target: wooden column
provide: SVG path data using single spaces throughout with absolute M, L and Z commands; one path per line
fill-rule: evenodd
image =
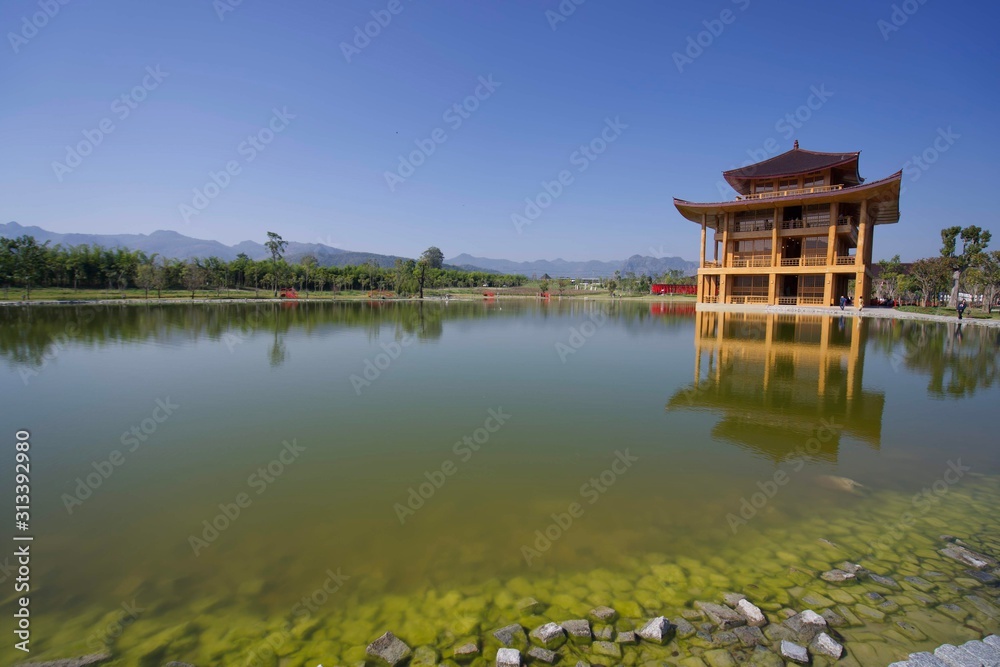
M 706 235 L 707 215 L 702 213 L 701 230 L 700 257 L 700 268 L 705 268 L 706 248 Z
M 837 236 L 837 219 L 839 212 L 839 204 L 834 202 L 831 206 L 831 223 L 829 228 L 827 257 L 826 261 L 827 265 L 834 265 L 835 259 L 835 252 Z
M 729 218 L 729 214 L 725 213 L 723 216 L 723 225 L 722 248 L 723 248 L 722 255 L 723 260 L 722 267 L 729 267 L 729 244 L 728 240 Z
M 858 246 L 856 250 L 855 263 L 856 280 L 855 293 L 855 307 L 859 309 L 866 304 L 867 276 L 866 271 L 867 267 L 868 245 L 868 229 L 869 225 L 868 218 L 867 201 L 863 201 L 860 206 L 860 215 L 858 237 Z

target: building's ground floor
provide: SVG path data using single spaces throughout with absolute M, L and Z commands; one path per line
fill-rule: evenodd
M 759 269 L 747 271 L 731 271 L 723 269 L 701 269 L 698 274 L 698 302 L 703 303 L 786 305 L 833 306 L 838 305 L 842 296 L 852 300 L 854 306 L 859 307 L 869 302 L 871 295 L 871 275 L 866 271 L 854 267 L 832 266 L 768 271 Z

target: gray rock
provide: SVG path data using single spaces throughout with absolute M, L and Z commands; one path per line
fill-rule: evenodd
M 638 636 L 647 641 L 662 645 L 669 641 L 673 637 L 675 630 L 667 618 L 660 616 L 648 621 L 642 628 L 637 631 Z
M 731 631 L 720 631 L 712 635 L 712 645 L 718 647 L 725 647 L 734 645 L 740 642 L 735 633 Z M 739 626 L 743 628 L 747 626 Z
M 827 656 L 837 660 L 842 656 L 844 649 L 842 645 L 825 632 L 821 632 L 810 643 L 809 648 L 813 653 Z
M 595 639 L 605 641 L 612 641 L 615 636 L 615 630 L 613 626 L 609 625 L 595 625 L 593 628 L 593 634 Z
M 535 629 L 528 635 L 532 642 L 545 648 L 552 649 L 557 648 L 566 642 L 566 634 L 562 627 L 554 622 L 550 622 Z
M 975 595 L 967 595 L 963 598 L 969 602 L 980 612 L 991 618 L 1000 618 L 1000 609 L 993 605 L 983 598 Z
M 736 607 L 736 611 L 744 617 L 749 625 L 758 627 L 762 627 L 768 623 L 767 619 L 762 610 L 745 598 L 737 602 Z
M 783 639 L 780 645 L 780 654 L 784 659 L 801 664 L 808 664 L 809 660 L 808 652 L 806 648 Z
M 618 612 L 612 608 L 605 606 L 597 606 L 588 613 L 592 621 L 611 624 L 618 618 Z
M 696 633 L 695 627 L 683 617 L 678 617 L 670 621 L 675 628 L 675 633 L 678 638 L 683 639 L 690 637 Z
M 847 625 L 847 620 L 832 610 L 830 609 L 825 609 L 821 614 L 829 627 L 842 627 Z
M 637 642 L 636 636 L 635 632 L 631 631 L 621 631 L 617 633 L 615 641 L 620 644 L 636 644 Z
M 438 651 L 434 647 L 428 646 L 421 646 L 414 649 L 412 658 L 409 663 L 409 667 L 435 667 L 440 663 Z
M 943 662 L 932 654 L 927 652 L 916 653 L 910 654 L 908 663 L 904 663 L 908 667 L 948 667 L 946 663 Z
M 452 655 L 457 662 L 466 662 L 472 660 L 480 655 L 480 648 L 477 642 L 469 642 L 456 647 L 455 648 Z
M 934 655 L 943 662 L 950 667 L 982 667 L 982 663 L 978 658 L 962 648 L 947 644 L 939 647 L 934 651 Z
M 873 602 L 880 603 L 886 599 L 880 594 L 876 592 L 868 592 L 864 596 Z
M 703 612 L 714 624 L 725 630 L 744 625 L 746 624 L 746 620 L 739 614 L 730 608 L 714 603 L 698 601 L 694 603 L 696 608 Z
M 996 586 L 1000 585 L 1000 578 L 989 572 L 974 570 L 966 570 L 965 574 L 974 579 L 987 586 Z
M 761 645 L 765 645 L 767 641 L 759 627 L 753 626 L 742 626 L 734 629 L 732 632 L 738 639 L 742 646 L 752 648 Z
M 496 658 L 496 667 L 520 667 L 520 651 L 512 648 L 502 648 L 498 650 Z
M 111 655 L 106 652 L 102 652 L 71 658 L 42 662 L 24 663 L 20 663 L 18 667 L 90 667 L 94 665 L 98 665 L 111 659 Z
M 863 573 L 867 571 L 866 569 L 858 564 L 847 561 L 845 561 L 840 564 L 839 569 L 853 574 L 858 575 Z
M 735 607 L 740 600 L 746 599 L 745 595 L 739 593 L 727 592 L 722 595 L 723 600 L 726 604 L 730 606 Z
M 800 641 L 807 642 L 811 641 L 815 636 L 827 629 L 827 623 L 823 617 L 811 610 L 806 610 L 785 621 L 784 625 L 792 631 Z
M 868 576 L 869 580 L 879 585 L 892 589 L 901 589 L 900 585 L 895 580 L 890 577 L 869 573 Z
M 736 667 L 737 663 L 726 649 L 716 649 L 707 651 L 702 655 L 702 659 L 711 667 Z
M 616 643 L 600 641 L 592 643 L 591 651 L 596 655 L 620 659 L 622 655 L 620 646 Z
M 493 632 L 494 637 L 505 647 L 526 649 L 528 643 L 528 639 L 522 627 L 518 624 L 511 624 Z
M 989 645 L 982 641 L 968 641 L 960 647 L 978 658 L 986 665 L 992 667 L 1000 664 L 1000 650 Z
M 544 610 L 544 605 L 536 599 L 532 597 L 527 597 L 517 601 L 517 607 L 519 612 L 524 615 L 534 615 L 539 613 Z
M 367 646 L 366 653 L 378 663 L 385 665 L 389 667 L 394 667 L 409 658 L 412 654 L 410 647 L 392 633 L 388 631 Z
M 984 643 L 1000 651 L 1000 636 L 994 635 L 990 635 L 982 640 Z
M 989 556 L 973 551 L 965 547 L 957 545 L 952 545 L 939 551 L 939 553 L 976 569 L 985 569 L 989 567 L 996 567 L 997 561 Z
M 576 644 L 589 644 L 592 638 L 591 627 L 589 621 L 582 619 L 565 620 L 560 623 L 561 626 L 569 636 L 570 640 Z
M 919 590 L 926 593 L 934 589 L 936 585 L 919 576 L 908 576 L 904 577 L 904 581 L 912 585 Z
M 549 664 L 553 664 L 558 658 L 558 654 L 553 651 L 539 647 L 533 647 L 528 650 L 527 655 L 534 660 L 535 660 Z
M 896 625 L 905 636 L 914 641 L 922 641 L 927 639 L 926 635 L 915 626 L 909 622 L 900 620 L 896 622 Z
M 842 583 L 846 581 L 851 581 L 856 579 L 856 575 L 853 573 L 838 569 L 834 569 L 823 573 L 821 577 L 823 580 L 834 583 Z

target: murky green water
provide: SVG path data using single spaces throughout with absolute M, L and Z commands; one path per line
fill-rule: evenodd
M 839 629 L 856 665 L 1000 629 L 997 619 L 964 596 L 996 604 L 997 591 L 967 578 L 958 564 L 938 556 L 939 533 L 951 533 L 985 549 L 1000 550 L 1000 452 L 996 430 L 998 330 L 893 321 L 700 314 L 680 305 L 573 303 L 334 304 L 8 308 L 0 310 L 2 433 L 9 444 L 18 428 L 30 429 L 32 448 L 32 657 L 69 657 L 109 646 L 121 665 L 159 665 L 173 659 L 203 665 L 347 665 L 363 660 L 365 645 L 386 630 L 445 655 L 456 642 L 519 620 L 528 627 L 583 615 L 595 604 L 611 604 L 627 619 L 677 613 L 731 590 L 743 592 L 773 615 L 813 593 L 852 610 L 873 589 L 899 602 L 887 617 Z M 913 591 L 827 584 L 817 576 L 846 558 L 895 577 L 941 572 L 927 602 Z M 699 645 L 683 641 L 659 652 L 645 647 L 626 654 L 626 664 L 685 657 Z M 516 608 L 524 595 L 543 601 L 547 611 L 525 618 Z M 14 610 L 13 577 L 3 572 L 3 616 Z M 865 486 L 857 494 L 836 488 L 826 475 L 850 478 Z M 3 665 L 25 658 L 9 642 L 0 649 Z M 918 628 L 923 640 L 900 632 L 901 619 Z

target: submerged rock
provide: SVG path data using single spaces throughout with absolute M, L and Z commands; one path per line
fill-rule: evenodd
M 725 630 L 740 626 L 746 624 L 746 620 L 739 614 L 728 607 L 714 603 L 698 601 L 694 603 L 696 608 L 702 612 L 716 625 Z
M 98 665 L 111 659 L 111 655 L 106 652 L 101 652 L 73 658 L 42 662 L 24 663 L 20 663 L 17 667 L 89 667 Z
M 544 605 L 536 599 L 532 597 L 526 597 L 519 600 L 516 605 L 519 612 L 524 615 L 528 615 L 528 616 L 537 614 L 544 610 Z
M 678 638 L 685 639 L 695 634 L 697 630 L 689 621 L 682 617 L 678 617 L 670 621 L 675 628 L 675 633 Z
M 732 632 L 744 647 L 752 648 L 761 645 L 765 645 L 767 641 L 759 627 L 753 626 L 744 626 L 735 628 Z
M 869 573 L 867 578 L 874 583 L 892 589 L 901 589 L 900 585 L 895 580 L 890 577 Z
M 597 606 L 589 612 L 589 616 L 592 621 L 608 624 L 614 623 L 614 622 L 618 617 L 618 613 L 615 609 L 605 606 Z
M 455 647 L 453 654 L 454 659 L 458 662 L 465 662 L 473 660 L 480 655 L 480 648 L 477 642 L 473 641 L 472 642 L 468 642 Z
M 520 667 L 520 653 L 517 649 L 509 648 L 502 648 L 498 650 L 496 658 L 496 667 Z
M 632 645 L 637 643 L 636 635 L 634 631 L 622 631 L 617 633 L 615 641 L 620 644 Z
M 392 633 L 388 631 L 367 646 L 366 653 L 377 662 L 390 667 L 394 667 L 403 662 L 412 655 L 410 647 Z
M 850 493 L 856 495 L 863 495 L 863 490 L 868 488 L 853 479 L 844 477 L 831 475 L 821 475 L 816 478 L 817 483 L 821 486 L 828 489 Z
M 662 616 L 649 620 L 637 633 L 644 640 L 659 644 L 663 644 L 671 640 L 674 634 L 674 629 L 669 620 Z
M 825 632 L 820 632 L 812 641 L 809 646 L 812 651 L 817 654 L 828 656 L 836 660 L 842 656 L 844 649 L 842 645 Z
M 557 648 L 566 642 L 566 634 L 562 627 L 554 622 L 550 622 L 535 629 L 529 634 L 529 638 L 536 644 L 548 649 L 552 649 Z
M 958 561 L 966 565 L 980 570 L 997 566 L 997 560 L 959 545 L 952 545 L 939 551 L 940 554 Z
M 701 656 L 710 667 L 736 667 L 737 664 L 730 653 L 724 649 L 708 650 Z
M 792 642 L 786 640 L 782 640 L 780 646 L 780 654 L 784 659 L 801 664 L 808 664 L 809 660 L 808 652 L 806 648 Z
M 728 593 L 723 593 L 722 598 L 725 603 L 730 606 L 736 607 L 739 601 L 747 599 L 747 596 L 739 593 L 727 592 Z
M 622 655 L 620 646 L 616 643 L 601 641 L 597 641 L 592 644 L 591 648 L 592 654 L 620 659 Z
M 553 664 L 558 658 L 558 654 L 553 651 L 539 647 L 533 647 L 527 651 L 527 655 L 534 660 L 535 660 L 549 664 Z
M 1000 585 L 1000 579 L 994 574 L 983 571 L 970 569 L 965 571 L 966 574 L 980 583 L 989 586 L 996 586 Z
M 826 620 L 823 617 L 811 610 L 806 610 L 785 621 L 784 625 L 792 631 L 802 642 L 809 642 L 818 634 L 826 630 L 827 626 Z
M 527 647 L 528 643 L 528 639 L 522 627 L 518 624 L 512 624 L 494 631 L 493 635 L 504 647 L 517 648 L 521 649 Z
M 563 621 L 560 624 L 574 644 L 589 644 L 592 638 L 591 627 L 589 621 L 582 619 L 569 620 Z
M 856 574 L 839 569 L 835 569 L 823 573 L 821 577 L 823 580 L 834 583 L 842 583 L 846 581 L 856 580 Z

